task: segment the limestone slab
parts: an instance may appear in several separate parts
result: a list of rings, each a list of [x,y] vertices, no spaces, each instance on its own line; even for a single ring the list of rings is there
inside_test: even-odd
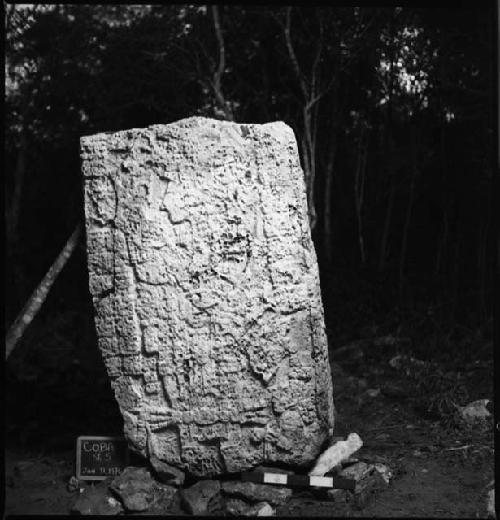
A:
[[[124,421],[124,432],[133,450],[147,457],[153,457],[196,475],[208,476],[249,469],[259,464],[274,463],[305,465],[312,463],[333,427],[333,398],[317,263],[309,228],[305,186],[294,133],[285,123],[241,124],[194,117],[169,124],[82,137],[81,154],[84,179],[89,286],[93,299],[98,342]]]

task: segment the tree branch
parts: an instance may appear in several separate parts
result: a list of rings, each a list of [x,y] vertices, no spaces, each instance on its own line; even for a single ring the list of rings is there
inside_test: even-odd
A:
[[[286,23],[284,29],[285,39],[287,48],[292,65],[302,90],[303,94],[306,99],[309,97],[309,92],[299,65],[293,46],[291,39],[290,31],[291,23],[291,11],[292,7],[287,7],[286,16]]]
[[[323,44],[323,22],[320,17],[319,24],[319,36],[316,55],[313,63],[312,70],[311,75],[312,73],[311,82],[311,94],[314,94],[316,90],[317,73],[317,69],[320,62],[322,52]]]
[[[215,32],[218,44],[219,50],[219,60],[218,67],[215,73],[216,84],[220,87],[221,78],[224,72],[225,64],[225,50],[224,39],[222,33],[219,14],[218,6],[212,4],[212,11],[214,23]]]
[[[217,101],[227,120],[233,120],[234,118],[231,110],[228,106],[222,90],[222,79],[225,69],[225,47],[220,20],[218,6],[212,4],[212,12],[215,32],[218,44],[219,53],[219,57],[217,69],[214,72],[214,78],[212,83],[215,96]]]

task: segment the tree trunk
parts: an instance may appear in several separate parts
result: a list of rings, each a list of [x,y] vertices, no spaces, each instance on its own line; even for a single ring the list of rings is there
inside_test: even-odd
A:
[[[366,261],[363,226],[362,213],[364,198],[364,191],[366,171],[366,164],[368,141],[365,137],[365,130],[362,128],[359,140],[358,149],[358,158],[355,176],[354,188],[355,194],[355,204],[358,229],[358,239],[362,264],[364,265]]]
[[[479,236],[478,259],[479,287],[479,307],[482,316],[486,315],[486,290],[487,274],[488,262],[487,260],[489,224],[489,210],[486,216],[486,222],[481,226]]]
[[[380,246],[379,259],[379,272],[384,272],[386,264],[390,229],[391,225],[393,210],[396,188],[395,184],[393,163],[391,157],[389,160],[389,181],[390,185],[387,206],[384,222],[383,232]]]
[[[7,238],[10,243],[14,243],[16,238],[19,219],[21,198],[23,189],[26,166],[26,162],[27,142],[26,133],[23,128],[20,137],[20,141],[16,166],[13,190],[8,207],[7,232]]]
[[[309,216],[311,232],[314,230],[317,222],[317,216],[314,198],[315,184],[315,168],[316,164],[315,149],[315,143],[311,126],[312,123],[310,109],[306,106],[304,109],[304,123],[305,145],[307,149],[307,168],[308,172],[307,179],[308,179],[307,186],[307,196]]]
[[[334,172],[334,164],[336,155],[337,147],[336,143],[334,143],[331,148],[327,165],[325,171],[326,178],[325,178],[324,201],[324,213],[323,217],[324,225],[324,234],[323,236],[325,257],[329,265],[333,260],[333,243],[332,220],[332,203]]]
[[[326,261],[331,264],[333,260],[333,245],[334,235],[332,218],[334,181],[335,173],[335,163],[338,146],[338,132],[341,124],[339,120],[340,106],[338,96],[339,92],[338,85],[338,80],[333,80],[331,99],[332,106],[331,113],[331,119],[333,122],[331,129],[331,140],[328,147],[328,154],[324,173],[325,181],[323,197],[324,204],[323,211],[323,242],[325,257]]]
[[[318,113],[317,104],[326,92],[327,88],[320,92],[320,78],[317,68],[320,62],[323,48],[323,25],[320,18],[320,28],[315,58],[313,62],[310,75],[306,76],[302,71],[296,55],[291,36],[291,19],[292,7],[286,7],[286,22],[282,26],[289,58],[301,91],[304,103],[302,112],[303,130],[303,136],[301,144],[304,171],[306,183],[309,219],[311,231],[315,229],[317,221],[317,215],[314,198],[316,171],[316,136]]]
[[[71,256],[78,243],[81,228],[80,223],[75,229],[62,250],[38,286],[32,294],[27,302],[9,329],[6,338],[6,360],[10,354],[41,307],[57,277]]]
[[[11,284],[12,290],[11,294],[14,301],[11,302],[13,308],[17,307],[21,300],[22,296],[22,279],[20,269],[17,261],[18,251],[18,240],[20,213],[21,204],[26,168],[27,142],[26,131],[22,128],[21,133],[12,193],[10,197],[10,203],[6,199],[6,238],[7,260],[9,268],[12,269]]]
[[[379,272],[384,272],[386,265],[390,229],[391,225],[396,188],[395,183],[394,153],[395,149],[392,133],[393,123],[393,111],[394,65],[395,60],[394,41],[394,29],[395,23],[393,18],[391,18],[390,27],[389,31],[391,40],[390,53],[389,85],[388,94],[386,130],[385,146],[385,150],[388,157],[387,169],[389,180],[389,197],[384,222],[383,232],[380,246],[379,259]]]
[[[442,180],[443,204],[442,202],[443,210],[443,215],[441,227],[441,240],[438,239],[435,267],[434,272],[437,277],[441,271],[441,269],[445,256],[448,243],[449,223],[448,191],[446,186],[447,178],[446,170],[447,166],[445,138],[445,125],[441,124],[440,141],[440,146],[441,150],[440,159],[440,164]]]
[[[412,172],[409,197],[405,220],[403,231],[400,259],[399,274],[399,288],[401,292],[403,287],[404,273],[406,260],[407,246],[409,230],[413,207],[415,186],[418,172],[417,157],[416,128],[412,125],[410,132],[411,162],[412,160]]]
[[[225,44],[220,19],[218,6],[212,4],[212,12],[214,24],[214,28],[217,40],[219,53],[217,69],[214,72],[212,86],[217,104],[220,111],[226,120],[233,121],[234,117],[233,113],[224,95],[222,85],[222,78],[225,71]]]
[[[435,275],[437,276],[440,274],[442,265],[444,261],[446,251],[448,242],[449,224],[449,217],[448,210],[446,207],[443,211],[443,218],[441,228],[441,239],[439,242],[437,250],[435,268]]]
[[[452,274],[453,278],[452,283],[452,302],[451,307],[452,311],[451,314],[454,320],[456,314],[458,302],[459,283],[460,263],[460,238],[460,222],[457,221],[456,224],[455,238],[455,242],[453,260],[453,267]]]

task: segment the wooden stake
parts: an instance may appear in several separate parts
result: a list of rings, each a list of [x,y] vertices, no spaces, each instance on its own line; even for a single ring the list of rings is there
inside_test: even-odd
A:
[[[38,286],[32,294],[10,327],[6,336],[6,351],[5,358],[7,359],[23,335],[26,329],[38,312],[45,300],[54,282],[72,254],[77,245],[81,230],[81,224],[78,224],[62,250]]]

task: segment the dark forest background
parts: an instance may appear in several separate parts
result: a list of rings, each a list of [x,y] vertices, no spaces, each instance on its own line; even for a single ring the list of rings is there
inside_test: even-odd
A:
[[[282,120],[295,130],[308,190],[310,221],[320,267],[326,321],[332,350],[352,340],[390,335],[410,337],[414,356],[456,364],[491,358],[493,263],[497,228],[494,196],[496,95],[496,44],[494,3],[468,8],[404,8],[247,6],[5,5],[6,35],[5,160],[6,271],[5,324],[8,328],[63,246],[78,221],[84,221],[78,138],[83,135],[172,122],[195,114],[251,124]],[[105,379],[96,344],[86,265],[84,238],[60,275],[41,310],[9,360],[9,377],[27,393],[44,391],[61,406],[78,397],[76,386],[92,383],[94,394]],[[11,433],[25,435],[40,428],[35,412],[23,409],[22,430],[12,421]],[[104,401],[80,405],[78,413],[91,416]],[[57,417],[53,416],[50,427],[57,427]]]

